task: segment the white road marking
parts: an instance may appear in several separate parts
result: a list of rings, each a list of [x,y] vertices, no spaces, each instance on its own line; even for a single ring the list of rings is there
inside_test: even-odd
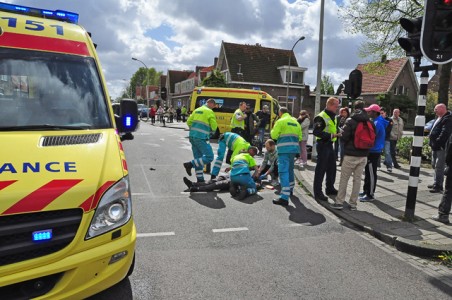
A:
[[[245,231],[250,230],[246,227],[238,227],[236,228],[227,228],[217,229],[213,229],[211,230],[215,233],[232,232],[241,231]]]
[[[167,236],[174,236],[175,234],[175,232],[157,232],[155,233],[139,233],[138,232],[137,237],[150,237]]]
[[[153,193],[151,185],[146,175],[146,173],[144,169],[144,166],[142,165],[140,166],[144,177],[146,181],[147,185],[149,189],[149,191],[153,198],[154,197],[155,197],[154,193]]]
[[[284,224],[280,226],[283,227],[287,227],[285,228],[290,227],[288,228],[293,227],[299,227],[304,226],[305,223],[300,223],[302,224],[298,223],[294,223],[292,224]],[[306,224],[308,224],[307,222]]]

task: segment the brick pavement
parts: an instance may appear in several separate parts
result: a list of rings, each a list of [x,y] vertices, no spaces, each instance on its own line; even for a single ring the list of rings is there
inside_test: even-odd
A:
[[[409,165],[401,164],[402,169],[393,169],[392,173],[387,172],[384,166],[378,172],[378,178],[374,201],[362,203],[358,202],[357,211],[348,210],[348,204],[344,205],[344,210],[337,210],[330,208],[329,204],[333,203],[334,196],[329,198],[328,203],[324,201],[317,201],[323,206],[339,217],[348,221],[356,226],[402,251],[423,256],[436,256],[446,251],[452,251],[452,225],[447,225],[431,220],[431,216],[437,214],[437,208],[443,194],[433,194],[428,191],[427,185],[431,184],[433,179],[433,170],[428,168],[421,168],[419,180],[415,213],[415,221],[411,222],[404,221],[404,215],[408,183]],[[313,195],[313,184],[315,163],[309,162],[307,168],[303,170],[297,167],[296,176],[302,186]],[[341,167],[337,167],[336,188],[339,184]],[[346,201],[348,199],[352,186],[352,180],[350,179],[348,185]],[[364,178],[363,174],[361,186],[361,191]]]

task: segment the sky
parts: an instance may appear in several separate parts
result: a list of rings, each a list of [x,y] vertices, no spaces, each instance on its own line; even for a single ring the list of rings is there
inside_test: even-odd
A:
[[[130,58],[134,57],[144,62],[148,68],[153,67],[164,74],[169,70],[194,70],[196,66],[210,66],[219,54],[222,41],[233,43],[252,45],[258,43],[265,47],[284,49],[290,50],[301,36],[305,36],[305,40],[298,42],[294,50],[299,66],[308,68],[305,74],[305,83],[311,86],[312,91],[316,85],[317,73],[320,15],[320,0],[311,1],[303,0],[42,0],[38,1],[26,0],[2,0],[6,2],[34,7],[72,11],[79,14],[79,24],[92,34],[93,41],[98,45],[97,50],[107,83],[107,87],[111,97],[115,98],[121,95],[133,74],[144,65]],[[358,48],[365,39],[359,35],[353,35],[345,31],[343,23],[338,16],[338,7],[343,1],[325,0],[323,46],[322,75],[328,75],[336,88],[359,63],[370,62],[371,58],[366,59],[358,57]]]

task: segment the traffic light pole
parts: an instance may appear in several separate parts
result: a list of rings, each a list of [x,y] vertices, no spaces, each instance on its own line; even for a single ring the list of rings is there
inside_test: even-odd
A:
[[[418,106],[417,115],[415,119],[415,124],[414,135],[412,145],[412,151],[410,163],[410,169],[408,187],[406,202],[405,212],[404,216],[407,221],[413,221],[414,217],[417,194],[421,162],[424,137],[425,115],[425,110],[427,95],[427,89],[429,77],[428,70],[436,70],[436,65],[428,66],[419,66],[420,62],[420,58],[415,60],[415,72],[422,71],[420,78],[420,89],[418,99]]]

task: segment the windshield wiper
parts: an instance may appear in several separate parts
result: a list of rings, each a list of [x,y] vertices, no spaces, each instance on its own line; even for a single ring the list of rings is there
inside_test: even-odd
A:
[[[22,131],[33,130],[31,131],[40,130],[79,130],[90,129],[92,125],[86,124],[81,126],[79,125],[57,125],[45,124],[42,124],[38,125],[34,125],[16,126],[4,127],[0,127],[0,131]]]

